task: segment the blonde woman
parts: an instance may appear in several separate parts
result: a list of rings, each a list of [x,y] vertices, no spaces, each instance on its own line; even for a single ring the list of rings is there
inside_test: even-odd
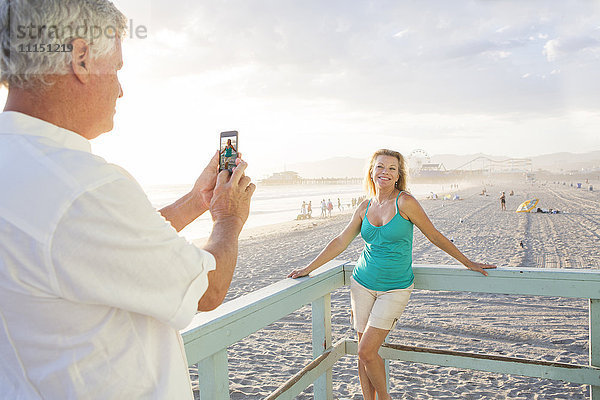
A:
[[[382,149],[375,152],[371,157],[365,179],[366,189],[371,198],[363,201],[356,210],[350,222],[340,234],[330,242],[310,264],[303,268],[292,271],[287,277],[296,278],[304,276],[342,253],[360,232],[366,246],[358,260],[351,279],[351,301],[353,326],[358,335],[358,371],[364,400],[386,400],[391,398],[386,388],[384,361],[378,354],[378,350],[402,313],[407,304],[413,288],[412,256],[413,226],[416,225],[431,242],[453,257],[469,269],[488,276],[485,270],[496,266],[471,261],[457,249],[455,245],[436,229],[417,200],[406,191],[407,174],[403,156],[397,151]]]

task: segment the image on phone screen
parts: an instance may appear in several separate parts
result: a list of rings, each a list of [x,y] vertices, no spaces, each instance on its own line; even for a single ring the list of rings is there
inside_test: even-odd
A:
[[[220,154],[219,171],[227,169],[230,171],[236,166],[235,161],[237,157],[238,151],[238,131],[228,131],[226,132],[221,132],[220,137]]]

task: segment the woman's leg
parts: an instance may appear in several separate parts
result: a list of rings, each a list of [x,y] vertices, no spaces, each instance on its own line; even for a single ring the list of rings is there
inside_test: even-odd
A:
[[[359,358],[358,363],[358,371],[359,379],[364,400],[375,400],[376,395],[374,386],[371,383],[369,379],[363,362]],[[360,345],[363,334],[364,333],[358,332],[358,341]]]
[[[378,396],[377,400],[392,400],[387,391],[386,383],[385,364],[383,359],[379,356],[378,351],[390,331],[368,326],[359,341],[358,349],[359,365],[359,375],[361,383],[361,388],[363,388],[363,397],[367,400],[376,400],[372,394],[372,390],[365,394],[365,388],[373,387]],[[363,385],[363,377],[360,376],[362,368],[366,373],[370,386]]]

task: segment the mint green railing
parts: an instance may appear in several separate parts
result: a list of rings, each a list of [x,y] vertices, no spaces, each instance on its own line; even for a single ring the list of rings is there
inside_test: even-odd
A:
[[[201,400],[216,400],[229,399],[227,347],[293,312],[307,304],[312,302],[312,331],[313,361],[269,396],[268,399],[292,399],[314,383],[314,398],[318,400],[332,400],[332,366],[342,357],[348,354],[357,355],[356,340],[344,339],[332,345],[330,293],[349,283],[353,265],[335,259],[312,273],[310,278],[286,279],[226,303],[213,311],[197,314],[192,322],[182,333],[189,365],[198,364]],[[385,343],[379,351],[383,358],[508,374],[551,379],[590,385],[591,400],[600,400],[600,271],[586,270],[500,268],[488,271],[490,276],[484,277],[459,266],[414,265],[415,288],[419,289],[580,298],[589,299],[589,365],[578,365],[482,354],[403,346]]]

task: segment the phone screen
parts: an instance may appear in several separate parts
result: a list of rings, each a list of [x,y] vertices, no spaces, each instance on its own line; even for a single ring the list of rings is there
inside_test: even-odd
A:
[[[229,131],[225,132],[220,132],[220,153],[219,172],[227,168],[230,172],[236,165],[235,161],[239,150],[238,147],[238,131]]]

